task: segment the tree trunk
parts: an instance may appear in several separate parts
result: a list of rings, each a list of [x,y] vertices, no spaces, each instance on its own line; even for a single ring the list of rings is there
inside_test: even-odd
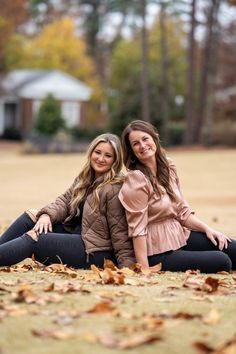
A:
[[[168,47],[167,43],[166,22],[166,17],[165,4],[161,2],[160,17],[160,41],[161,63],[161,93],[160,91],[161,99],[162,124],[162,138],[166,146],[169,141],[169,88],[168,65],[169,67],[168,60]]]
[[[211,0],[212,4],[209,10],[208,23],[206,37],[204,54],[203,58],[202,71],[200,86],[200,90],[199,107],[193,130],[193,142],[200,143],[202,138],[202,129],[206,119],[206,115],[207,103],[209,91],[209,74],[211,71],[212,64],[212,60],[216,60],[213,56],[213,47],[215,26],[217,25],[217,16],[219,11],[220,1],[222,0]]]
[[[192,0],[191,9],[191,29],[189,35],[189,47],[188,62],[187,85],[187,92],[186,115],[186,124],[185,139],[185,144],[191,144],[193,141],[193,126],[195,118],[194,114],[195,112],[195,74],[196,76],[195,67],[195,49],[196,45],[195,40],[196,18],[195,19],[196,5],[196,0]]]
[[[148,59],[148,42],[146,24],[146,0],[140,0],[141,6],[142,29],[141,34],[141,57],[142,57],[141,61],[142,65],[141,72],[141,81],[142,101],[142,119],[149,122],[150,120],[150,112],[149,91],[149,80]]]
[[[211,63],[209,72],[208,83],[208,97],[206,105],[205,124],[205,134],[204,141],[209,147],[212,143],[212,134],[214,116],[213,118],[214,101],[214,98],[216,86],[216,77],[219,58],[218,51],[219,47],[220,31],[220,26],[218,26],[218,29],[214,31],[213,40],[212,50]]]

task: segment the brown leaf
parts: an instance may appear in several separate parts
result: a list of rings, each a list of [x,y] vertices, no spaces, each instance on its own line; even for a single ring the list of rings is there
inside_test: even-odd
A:
[[[26,284],[19,287],[16,294],[13,294],[14,300],[16,302],[24,302],[29,304],[34,303],[38,300],[38,296],[37,295],[33,293],[30,286]]]
[[[98,342],[99,342],[106,347],[110,348],[123,349],[129,349],[137,347],[144,344],[151,343],[158,341],[161,339],[159,335],[155,334],[140,333],[131,337],[122,339],[115,338],[114,336],[110,335],[101,335],[97,337]]]
[[[211,277],[207,277],[205,281],[205,284],[208,285],[208,288],[205,289],[209,289],[209,292],[216,292],[218,290],[219,284],[219,279]]]
[[[92,314],[109,313],[114,312],[115,310],[115,306],[110,302],[112,301],[102,301],[94,305],[89,311],[88,309],[87,313]]]
[[[56,284],[52,283],[50,284],[46,287],[44,289],[45,292],[50,292],[54,290],[55,289],[55,285]]]
[[[200,314],[193,314],[186,312],[177,312],[176,314],[172,315],[172,318],[176,319],[180,319],[191,320],[196,318],[198,319],[202,317]]]
[[[102,273],[102,279],[104,283],[104,284],[108,284],[123,285],[125,282],[125,275],[121,272],[119,270],[114,272],[113,270],[113,273],[110,269],[106,268]]]
[[[105,284],[114,284],[114,277],[112,271],[108,268],[105,269],[105,270],[101,272],[102,283],[103,282]]]
[[[112,270],[116,270],[118,269],[111,260],[107,259],[104,259],[104,269],[107,268],[111,269]]]
[[[50,329],[42,330],[34,329],[31,331],[34,336],[42,338],[51,338],[55,339],[62,340],[70,339],[75,337],[75,333],[73,331],[65,329]]]
[[[91,268],[92,271],[100,277],[101,277],[101,272],[98,267],[96,267],[93,263],[90,268]]]
[[[67,265],[61,264],[52,264],[48,266],[46,266],[43,270],[46,272],[55,273],[59,273],[65,275],[66,275],[73,278],[77,277],[77,272],[72,268],[65,266]]]
[[[137,263],[134,263],[130,268],[133,272],[138,273],[142,273],[142,268],[141,264]]]
[[[195,342],[194,341],[193,345],[200,353],[204,354],[213,353],[213,349],[211,347],[204,343],[199,341]]]

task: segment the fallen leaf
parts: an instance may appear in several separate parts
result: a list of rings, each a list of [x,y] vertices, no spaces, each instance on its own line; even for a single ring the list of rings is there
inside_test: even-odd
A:
[[[213,353],[213,351],[212,347],[211,347],[208,345],[202,342],[198,341],[196,342],[194,342],[193,345],[200,353],[205,354]]]
[[[43,270],[44,272],[57,273],[58,273],[69,276],[69,277],[76,278],[77,276],[77,272],[72,268],[65,266],[67,265],[61,264],[51,264],[51,265],[44,267]]]
[[[212,292],[216,292],[218,290],[219,284],[220,284],[219,279],[211,277],[207,277],[205,281],[205,285],[209,286],[206,288],[203,287],[204,291],[206,289],[208,291],[212,293]]]
[[[75,332],[71,331],[73,330],[61,329],[51,329],[41,330],[33,329],[31,332],[34,336],[42,338],[50,338],[62,340],[70,339],[76,337]]]
[[[105,347],[117,349],[129,349],[137,347],[144,344],[153,343],[153,342],[161,340],[160,336],[156,334],[139,333],[131,337],[123,339],[117,338],[114,335],[110,334],[103,335],[85,336],[81,337],[89,341],[96,342],[97,342],[105,346]]]
[[[108,268],[112,270],[118,270],[118,269],[111,260],[107,259],[104,259],[104,264],[103,268],[105,269]]]
[[[114,312],[116,309],[114,305],[109,301],[102,301],[93,306],[90,310],[86,311],[86,313],[93,314],[110,313]]]
[[[36,303],[38,299],[38,297],[32,290],[30,286],[26,284],[27,285],[23,285],[18,288],[16,294],[13,293],[13,297],[15,302],[24,302],[29,304]]]

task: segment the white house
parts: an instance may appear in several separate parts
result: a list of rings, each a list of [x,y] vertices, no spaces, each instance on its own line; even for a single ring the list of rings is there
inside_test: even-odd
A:
[[[91,96],[92,92],[91,88],[85,84],[71,76],[59,70],[44,70],[22,69],[12,71],[0,80],[0,135],[4,134],[5,130],[13,128],[17,130],[23,135],[27,134],[33,127],[36,115],[42,101],[48,94],[52,94],[56,99],[60,101],[62,114],[68,127],[86,127],[86,106]]]

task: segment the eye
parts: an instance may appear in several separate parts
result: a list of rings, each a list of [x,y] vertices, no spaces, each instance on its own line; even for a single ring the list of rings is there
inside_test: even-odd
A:
[[[101,154],[101,151],[99,150],[95,150],[93,151],[97,154]]]

